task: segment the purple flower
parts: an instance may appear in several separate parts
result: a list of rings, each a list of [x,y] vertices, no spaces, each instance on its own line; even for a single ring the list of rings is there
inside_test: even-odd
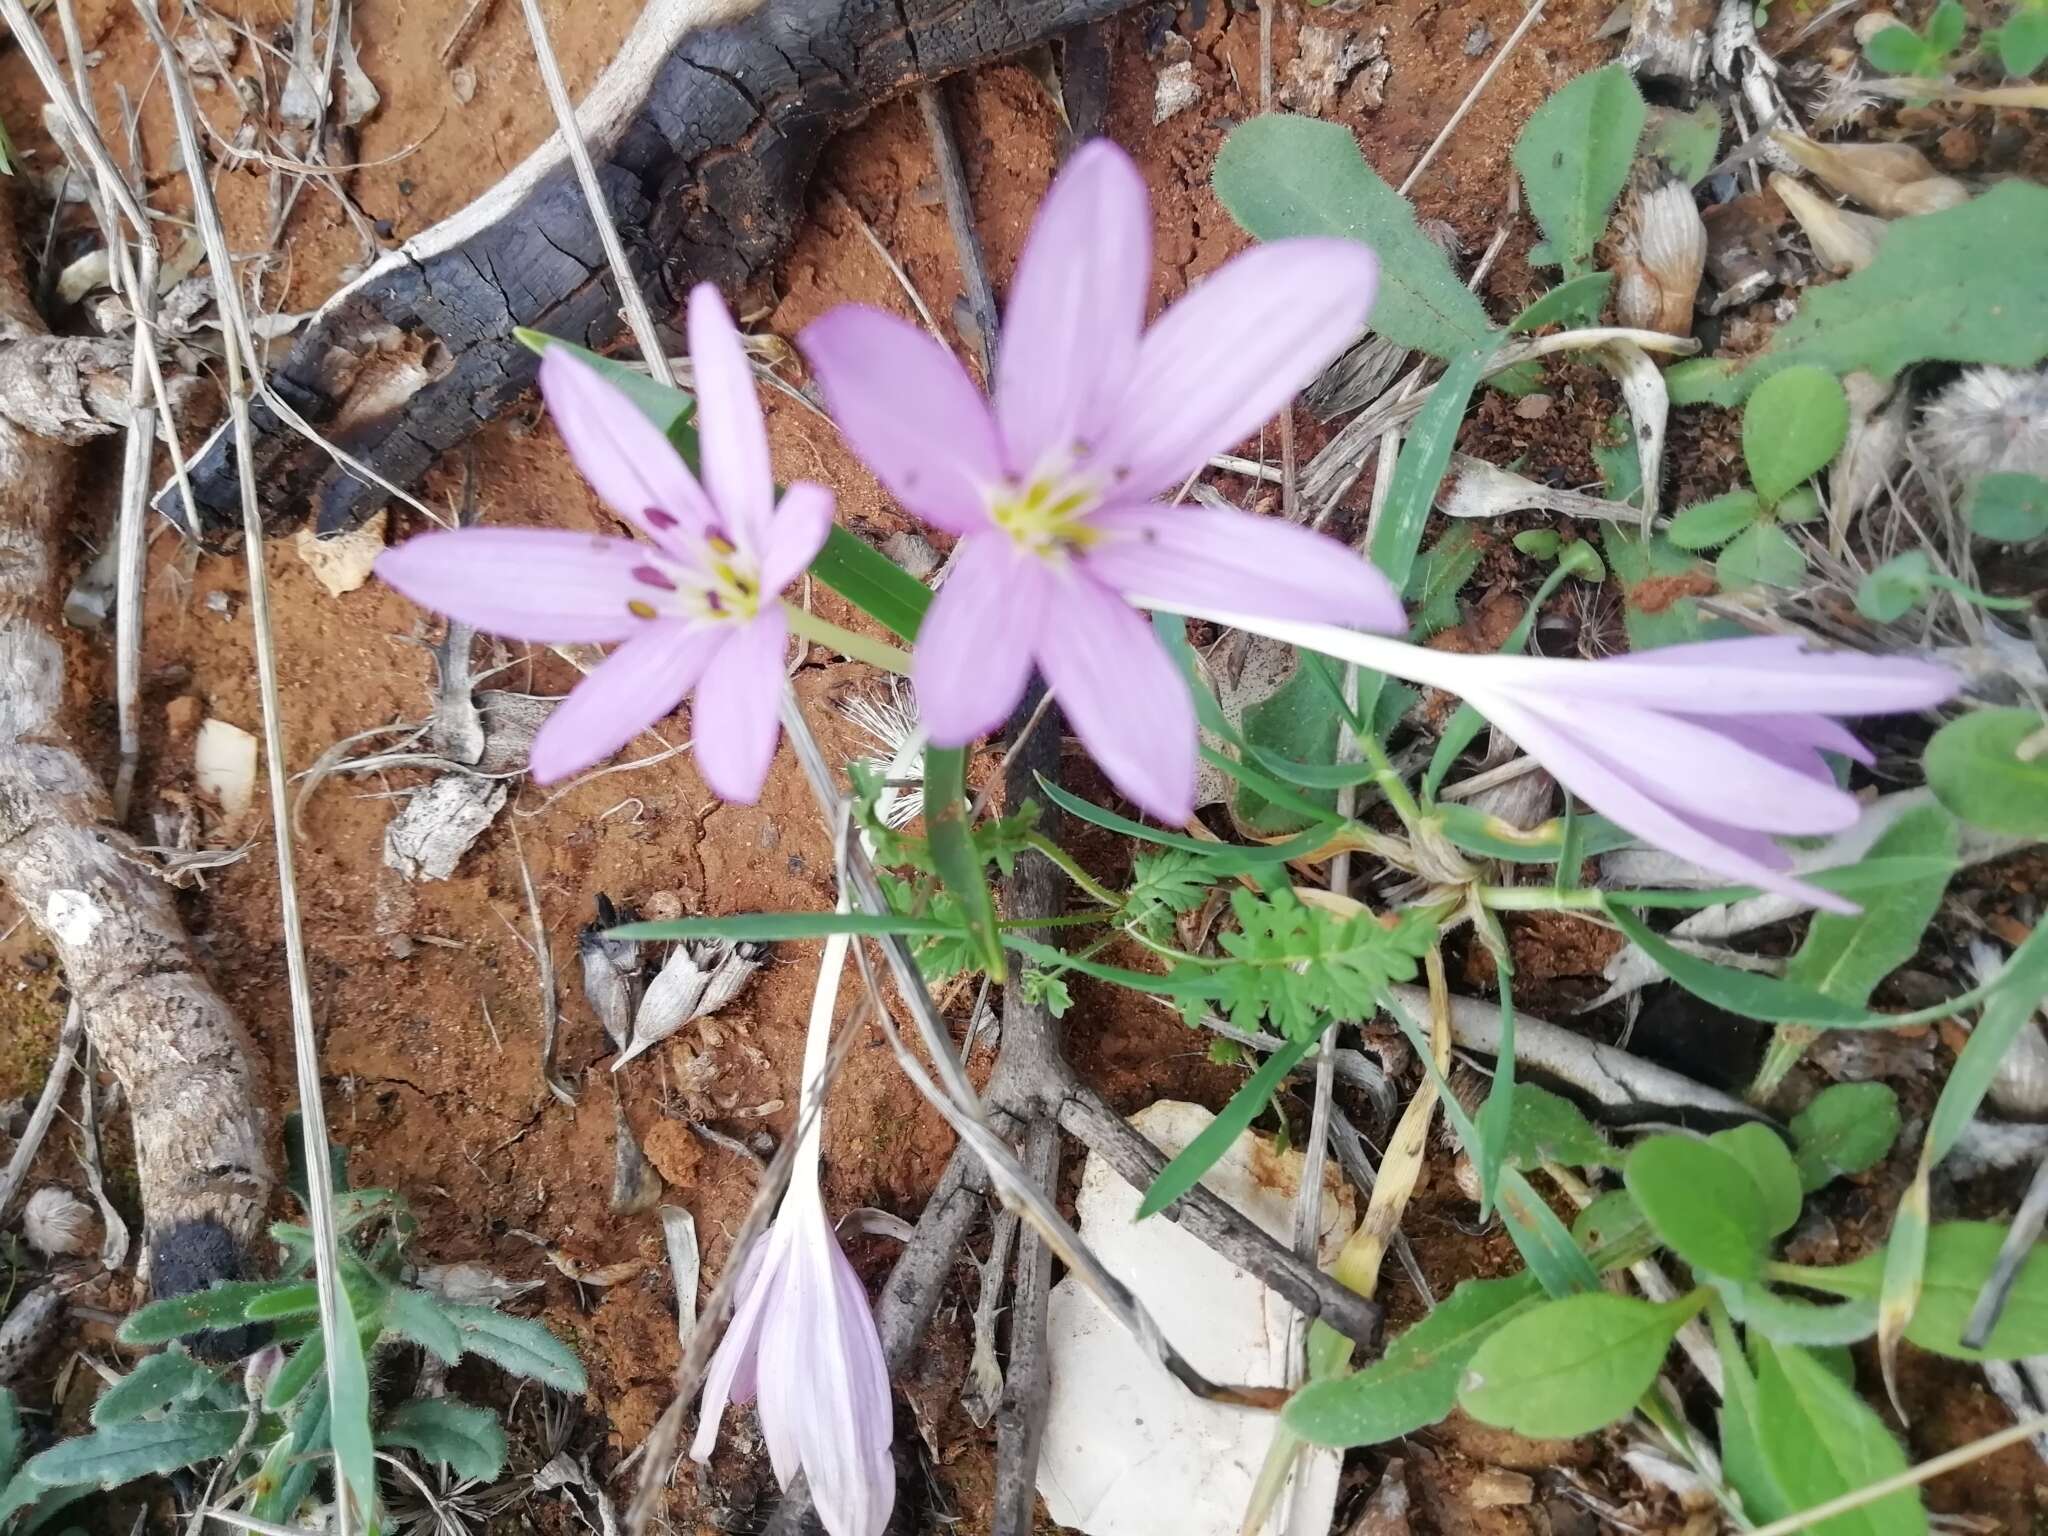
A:
[[[1955,695],[1962,682],[1950,669],[1912,659],[1808,650],[1794,637],[1753,637],[1678,645],[1597,661],[1454,654],[1321,625],[1289,624],[1209,609],[1179,608],[1188,615],[1246,629],[1461,696],[1502,729],[1580,799],[1644,841],[1727,877],[1837,912],[1856,912],[1855,904],[1784,874],[1791,861],[1774,836],[1824,836],[1850,827],[1861,813],[1856,798],[1838,786],[1823,751],[1870,763],[1868,750],[1836,719],[1928,709]]]
[[[810,563],[831,528],[834,497],[822,485],[795,483],[777,502],[762,414],[737,330],[715,288],[706,284],[689,297],[689,335],[697,385],[704,482],[701,486],[671,444],[620,390],[567,350],[550,348],[540,366],[540,390],[577,467],[615,513],[646,535],[647,542],[554,530],[474,528],[424,534],[380,556],[377,573],[413,600],[483,630],[538,644],[617,643],[617,649],[548,717],[532,744],[531,769],[538,782],[556,781],[604,759],[695,693],[693,731],[698,768],[713,791],[729,801],[755,801],[777,746],[787,627],[780,594]]]
[[[828,1536],[881,1536],[894,1502],[893,1421],[887,1367],[865,1290],[838,1243],[824,1209],[819,1181],[820,1124],[819,1105],[834,1005],[850,942],[844,934],[828,938],[807,1030],[798,1114],[801,1138],[776,1222],[745,1254],[732,1319],[710,1363],[691,1456],[700,1462],[709,1460],[727,1402],[758,1400],[758,1415],[778,1482],[786,1491],[801,1470]]]
[[[1276,241],[1233,259],[1145,330],[1151,275],[1150,211],[1143,177],[1123,151],[1099,141],[1078,150],[1048,193],[1017,266],[1005,317],[993,412],[954,357],[910,324],[870,308],[840,307],[808,327],[799,340],[843,432],[888,489],[913,513],[961,539],[955,562],[919,632],[911,676],[934,743],[959,747],[998,726],[1017,705],[1034,664],[1044,672],[1076,732],[1121,791],[1161,821],[1184,822],[1194,805],[1195,723],[1186,685],[1146,621],[1127,601],[1132,592],[1299,619],[1404,629],[1398,596],[1369,564],[1337,543],[1292,524],[1233,511],[1165,507],[1155,501],[1270,418],[1359,332],[1376,291],[1377,261],[1365,246],[1338,238]]]

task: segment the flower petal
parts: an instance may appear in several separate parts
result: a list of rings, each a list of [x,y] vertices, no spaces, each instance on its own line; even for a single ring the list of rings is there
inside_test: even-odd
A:
[[[628,603],[662,596],[633,573],[647,566],[647,550],[627,540],[559,530],[468,528],[421,534],[378,555],[374,568],[381,578],[418,604],[490,633],[539,644],[604,643],[624,640],[644,630],[647,621],[629,612]]]
[[[1773,742],[1781,751],[1832,752],[1869,767],[1876,761],[1873,753],[1853,732],[1839,722],[1818,714],[1764,714],[1700,717],[1703,724],[1710,718],[1714,728],[1735,732],[1758,744]],[[1689,713],[1681,709],[1673,712],[1685,717]]]
[[[671,443],[618,389],[582,360],[562,347],[549,347],[539,367],[539,386],[556,426],[581,474],[616,514],[677,553],[689,555],[693,544],[716,520],[712,505]]]
[[[1090,574],[1132,599],[1148,596],[1194,605],[1228,606],[1234,611],[1400,632],[1408,626],[1399,596],[1376,568],[1334,539],[1281,520],[1210,508],[1145,506],[1109,509],[1089,516],[1087,527],[1106,536],[1083,557]]]
[[[1342,239],[1295,239],[1257,247],[1232,259],[1162,315],[1142,341],[1134,368],[1119,401],[1108,411],[1103,436],[1091,446],[1090,462],[1105,471],[1118,499],[1139,499],[1175,486],[1214,455],[1232,447],[1273,416],[1357,336],[1377,288],[1377,259],[1364,244]]]
[[[1145,181],[1131,157],[1109,141],[1097,139],[1077,150],[1060,172],[1039,208],[1010,286],[997,365],[996,408],[1011,472],[1027,477],[1050,453],[1068,450],[1119,396],[1136,356],[1151,282],[1150,208]]]
[[[762,1330],[774,1289],[774,1271],[763,1269],[775,1244],[773,1232],[758,1237],[747,1250],[736,1286],[736,1302],[726,1329],[708,1367],[700,1404],[698,1429],[689,1453],[699,1463],[710,1460],[724,1409],[730,1401],[752,1401],[757,1389],[757,1354]]]
[[[574,774],[612,755],[646,728],[672,712],[696,682],[723,638],[717,629],[660,621],[641,625],[640,632],[618,647],[553,710],[534,737],[529,766],[536,782],[546,784]]]
[[[1531,691],[1515,700],[1527,713],[1543,717],[1660,801],[1730,825],[1776,834],[1815,835],[1842,831],[1860,819],[1860,806],[1827,775],[1818,780],[1774,755],[1756,751],[1748,741],[1683,717],[1604,701],[1594,703]]]
[[[753,375],[738,332],[715,285],[701,282],[690,293],[688,319],[690,355],[698,399],[697,423],[705,487],[734,541],[760,552],[767,544],[768,520],[775,503],[775,487],[764,420]]]
[[[1070,725],[1112,782],[1146,813],[1169,825],[1182,825],[1193,812],[1197,730],[1186,681],[1144,617],[1093,577],[1078,571],[1054,582],[1039,642],[1039,661]]]
[[[962,534],[986,526],[986,490],[1004,477],[996,428],[986,402],[957,360],[918,328],[879,310],[849,304],[834,309],[805,329],[798,340],[843,434],[884,485],[913,513],[943,530]]]
[[[763,598],[779,595],[810,565],[832,530],[835,502],[832,491],[812,482],[795,482],[785,492],[767,526],[766,539],[761,553]]]
[[[1794,898],[1828,911],[1853,914],[1860,908],[1838,896],[1789,877],[1755,856],[1746,844],[1755,834],[1746,832],[1740,840],[1728,840],[1656,800],[1600,756],[1585,749],[1576,738],[1502,694],[1490,693],[1470,700],[1582,801],[1650,844],[1734,880]]]
[[[785,682],[784,663],[788,624],[779,602],[729,633],[705,669],[697,689],[693,712],[694,753],[699,772],[713,791],[727,801],[752,805],[757,800],[780,738],[779,703]]]
[[[999,727],[1016,707],[1028,682],[1041,633],[1049,577],[1042,562],[1020,555],[1006,535],[967,535],[920,627],[913,654],[911,673],[921,719],[935,746],[961,747]]]
[[[1807,649],[1796,636],[1759,636],[1684,644],[1592,662],[1535,663],[1517,657],[1523,666],[1547,665],[1570,670],[1557,672],[1557,686],[1585,696],[1602,696],[1658,707],[1682,698],[1687,714],[1825,714],[1847,716],[1907,712],[1939,705],[1960,690],[1963,680],[1951,669],[1912,658]]]

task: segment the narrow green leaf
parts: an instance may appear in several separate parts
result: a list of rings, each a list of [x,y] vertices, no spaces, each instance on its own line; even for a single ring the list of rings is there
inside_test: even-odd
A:
[[[0,1387],[0,1486],[10,1479],[19,1467],[25,1444],[18,1401],[11,1388]]]
[[[2048,1353],[2048,1246],[2037,1244],[2023,1261],[1998,1322],[1980,1348],[1965,1346],[1961,1339],[1982,1290],[1993,1271],[2007,1230],[1995,1222],[1952,1221],[1934,1224],[1927,1230],[1917,1303],[1903,1337],[1929,1352],[1969,1361],[2022,1359]],[[1883,1293],[1890,1249],[1867,1255],[1853,1264],[1798,1271],[1799,1284],[1854,1300],[1877,1300]]]
[[[969,804],[965,791],[965,750],[929,748],[925,755],[925,821],[933,861],[944,887],[958,904],[990,980],[1001,983],[1006,971],[994,900],[967,819]]]
[[[250,1300],[244,1310],[245,1319],[252,1322],[264,1322],[314,1314],[320,1310],[316,1282],[306,1281],[290,1284],[274,1285]]]
[[[1948,723],[1930,741],[1923,759],[1929,785],[1943,805],[1966,821],[1990,830],[2030,838],[2048,837],[2048,720],[2031,710],[2016,708],[1980,709]]]
[[[252,1514],[279,1523],[289,1522],[312,1491],[316,1479],[324,1470],[324,1453],[329,1450],[330,1408],[325,1393],[312,1394],[291,1417],[289,1432],[275,1441],[262,1466],[263,1481]]]
[[[1746,1354],[1722,1306],[1711,1305],[1709,1311],[1717,1351],[1723,1366],[1724,1389],[1720,1418],[1720,1444],[1725,1480],[1739,1497],[1745,1514],[1753,1526],[1780,1518],[1791,1512],[1791,1503],[1770,1473],[1759,1442],[1757,1384]]]
[[[316,1331],[306,1336],[273,1376],[265,1393],[265,1407],[273,1411],[283,1411],[320,1375],[325,1365],[326,1353],[324,1337]],[[325,1400],[326,1393],[315,1394]]]
[[[1283,1417],[1288,1427],[1311,1443],[1339,1447],[1369,1445],[1395,1439],[1440,1421],[1452,1410],[1465,1368],[1480,1345],[1500,1327],[1541,1302],[1541,1290],[1527,1273],[1506,1278],[1463,1281],[1422,1320],[1389,1343],[1379,1361],[1352,1375],[1311,1384],[1290,1399]]]
[[[1215,843],[1156,828],[1099,807],[1039,777],[1038,788],[1056,807],[1090,824],[1149,843],[1199,854],[1210,861],[1218,877],[1276,864],[1311,853],[1323,846],[1341,825],[1333,819],[1283,843],[1254,846]]]
[[[1528,305],[1510,324],[1509,332],[1519,334],[1531,332],[1549,325],[1590,325],[1596,321],[1614,281],[1612,273],[1592,271],[1562,282]]]
[[[1512,863],[1556,863],[1566,850],[1565,821],[1557,817],[1526,829],[1458,802],[1442,801],[1433,806],[1430,813],[1450,841],[1466,851]],[[1581,815],[1575,818],[1581,858],[1629,845],[1635,838],[1604,817]]]
[[[1263,1110],[1280,1083],[1315,1045],[1314,1040],[1291,1040],[1270,1055],[1260,1068],[1238,1089],[1216,1118],[1164,1167],[1146,1191],[1136,1216],[1141,1220],[1161,1212],[1193,1188]]]
[[[1548,1296],[1560,1297],[1596,1289],[1600,1274],[1554,1211],[1545,1203],[1520,1171],[1509,1167],[1501,1172],[1498,1204],[1503,1223],[1517,1249]],[[1461,1138],[1470,1140],[1466,1127],[1460,1127]],[[1445,1101],[1447,1112],[1452,1101],[1447,1095]]]
[[[1748,1172],[1757,1187],[1765,1220],[1766,1234],[1775,1237],[1789,1230],[1799,1219],[1804,1194],[1796,1161],[1777,1132],[1766,1126],[1753,1122],[1716,1133],[1707,1138],[1708,1144],[1732,1157]]]
[[[379,1444],[411,1449],[430,1462],[445,1465],[459,1478],[481,1481],[494,1480],[502,1471],[507,1451],[506,1435],[494,1415],[484,1409],[446,1396],[435,1398],[413,1398],[401,1404],[386,1417],[377,1434]]]
[[[1401,445],[1385,507],[1369,548],[1372,563],[1398,588],[1404,588],[1410,579],[1430,511],[1445,473],[1473,393],[1492,353],[1495,338],[1489,336],[1481,345],[1453,356]]]
[[[1779,1295],[1762,1285],[1735,1281],[1716,1281],[1717,1290],[1735,1319],[1769,1337],[1776,1343],[1815,1347],[1839,1347],[1859,1342],[1874,1335],[1879,1317],[1876,1298],[1852,1299],[1836,1303],[1820,1303]]]
[[[584,1369],[573,1353],[541,1323],[508,1315],[489,1307],[448,1305],[444,1310],[462,1332],[465,1352],[487,1359],[515,1375],[527,1377],[566,1393],[582,1393],[588,1385]]]
[[[162,1344],[197,1332],[236,1327],[244,1322],[247,1305],[277,1288],[274,1281],[250,1281],[246,1282],[218,1282],[208,1290],[170,1298],[148,1304],[131,1315],[120,1327],[119,1336],[124,1343],[139,1345]]]
[[[1302,117],[1270,115],[1251,119],[1234,129],[1217,155],[1212,176],[1217,198],[1240,225],[1260,241],[1314,235],[1355,239],[1371,245],[1380,259],[1380,290],[1372,316],[1373,331],[1400,345],[1446,359],[1483,341],[1492,329],[1484,308],[1452,270],[1441,248],[1419,229],[1413,207],[1371,169],[1347,127]]]
[[[199,1411],[105,1426],[88,1434],[61,1441],[27,1462],[23,1473],[46,1486],[93,1486],[111,1488],[147,1476],[158,1475],[225,1455],[239,1437],[247,1415],[234,1411]]]
[[[376,1527],[378,1493],[374,1444],[370,1420],[372,1400],[362,1330],[369,1326],[374,1338],[375,1322],[359,1318],[348,1284],[333,1287],[338,1318],[337,1339],[340,1355],[330,1361],[327,1380],[331,1416],[330,1435],[339,1469],[366,1527]]]
[[[1633,1147],[1624,1164],[1624,1183],[1658,1237],[1698,1273],[1747,1281],[1759,1276],[1770,1229],[1764,1199],[1747,1168],[1726,1150],[1687,1136],[1668,1134],[1650,1137]]]
[[[1860,1173],[1875,1165],[1889,1152],[1898,1135],[1901,1123],[1896,1092],[1886,1084],[1875,1082],[1831,1084],[1791,1121],[1796,1161],[1804,1188],[1812,1192],[1838,1177]]]
[[[1758,1440],[1772,1479],[1795,1510],[1813,1507],[1904,1471],[1908,1463],[1900,1447],[1864,1400],[1806,1349],[1776,1345],[1753,1331],[1749,1337],[1756,1356]],[[1916,1491],[1906,1490],[1810,1527],[1814,1536],[1923,1536],[1928,1524]]]
[[[1745,409],[1742,426],[1743,451],[1757,493],[1765,501],[1774,504],[1831,462],[1845,441],[1849,422],[1848,402],[1842,386],[1831,373],[1814,366],[1794,366],[1775,373],[1758,385]]]
[[[1498,1190],[1517,1100],[1515,1033],[1515,1018],[1510,969],[1496,957],[1497,986],[1500,998],[1501,1022],[1495,1072],[1488,1094],[1475,1119],[1479,1135],[1470,1149],[1481,1187],[1480,1220],[1489,1220]]]
[[[410,1287],[394,1286],[386,1293],[384,1319],[386,1328],[400,1337],[423,1347],[445,1364],[452,1365],[458,1362],[463,1351],[463,1338],[455,1324],[447,1315],[442,1300],[431,1293]]]
[[[633,405],[666,435],[694,468],[697,462],[696,433],[693,424],[696,405],[693,395],[659,384],[648,373],[559,338],[519,326],[513,334],[524,345],[538,354],[558,348],[580,359],[626,395]]]
[[[1786,967],[1785,981],[1858,1008],[1865,1007],[1878,984],[1917,953],[1923,935],[1939,908],[1958,854],[1958,833],[1954,818],[1939,805],[1924,805],[1909,811],[1888,828],[1869,850],[1869,858],[1917,858],[1935,861],[1941,871],[1920,880],[1889,885],[1865,900],[1859,914],[1817,913],[1812,920],[1805,939]]]
[[[171,1405],[199,1397],[218,1380],[215,1371],[197,1362],[175,1343],[160,1352],[143,1358],[127,1376],[107,1389],[92,1406],[91,1423],[100,1427],[132,1421]]]
[[[913,640],[933,595],[924,585],[851,532],[835,524],[809,569],[812,575],[903,640]]]
[[[1685,990],[1725,1010],[1765,1022],[1808,1025],[1820,1028],[1860,1028],[1875,1023],[1866,1010],[1776,978],[1718,967],[1678,949],[1621,906],[1610,901],[1605,908],[1615,924]]]
[[[1517,141],[1511,156],[1527,191],[1529,203],[1567,277],[1576,277],[1588,269],[1595,245],[1604,233],[1610,212],[1625,183],[1646,119],[1646,107],[1631,75],[1620,65],[1611,65],[1579,77],[1551,96],[1532,116]]]
[[[1479,1344],[1458,1395],[1459,1405],[1475,1419],[1537,1438],[1562,1438],[1588,1434],[1626,1416],[1653,1384],[1677,1329],[1698,1309],[1689,1298],[1661,1305],[1598,1290],[1544,1303],[1514,1318]]]

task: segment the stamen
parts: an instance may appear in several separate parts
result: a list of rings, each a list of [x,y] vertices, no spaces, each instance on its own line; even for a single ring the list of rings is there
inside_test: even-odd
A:
[[[651,506],[644,509],[643,517],[652,527],[664,531],[670,531],[680,526],[680,520],[662,508]]]
[[[644,564],[633,568],[631,573],[634,578],[647,585],[657,587],[671,592],[676,590],[676,583],[655,566]]]
[[[640,599],[631,599],[626,605],[629,612],[639,619],[651,621],[658,617],[658,611],[650,604]]]

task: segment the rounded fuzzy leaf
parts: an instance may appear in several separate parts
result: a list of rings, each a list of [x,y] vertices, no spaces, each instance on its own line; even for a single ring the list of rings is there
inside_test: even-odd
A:
[[[1881,565],[1864,577],[1857,590],[1855,604],[1859,613],[1878,624],[1897,621],[1926,599],[1933,586],[1933,568],[1925,550],[1914,549],[1906,551]]]
[[[377,1431],[377,1442],[383,1446],[398,1446],[413,1450],[428,1461],[445,1465],[459,1478],[486,1481],[497,1478],[503,1467],[507,1450],[506,1434],[494,1415],[484,1409],[449,1397],[409,1399],[391,1412]]]
[[[1805,1189],[1816,1190],[1837,1177],[1860,1173],[1875,1165],[1890,1151],[1902,1125],[1895,1091],[1879,1081],[1836,1084],[1823,1091],[1790,1122],[1795,1145],[1794,1157]]]
[[[1459,1393],[1459,1405],[1475,1419],[1536,1438],[1565,1438],[1589,1433],[1626,1416],[1654,1382],[1675,1333],[1696,1308],[1687,1300],[1661,1305],[1597,1290],[1547,1303],[1520,1315],[1489,1337],[1474,1354]]]
[[[1736,1159],[1751,1176],[1761,1197],[1767,1233],[1774,1237],[1787,1231],[1797,1222],[1803,1203],[1803,1190],[1796,1161],[1777,1132],[1761,1124],[1751,1123],[1710,1135],[1708,1143]]]
[[[1733,538],[1756,521],[1763,509],[1761,499],[1752,491],[1738,490],[1684,509],[1673,518],[1666,532],[1672,544],[1687,550],[1702,550],[1718,546]]]
[[[1758,386],[1745,409],[1742,428],[1743,449],[1755,489],[1765,501],[1774,503],[1833,461],[1846,438],[1850,415],[1846,395],[1839,381],[1823,368],[1801,365],[1778,371]]]
[[[1632,76],[1620,65],[1611,65],[1580,76],[1552,95],[1531,117],[1515,144],[1511,159],[1522,178],[1532,210],[1568,279],[1585,272],[1631,167],[1646,120],[1647,108]]]
[[[1722,552],[1716,562],[1717,575],[1723,587],[1729,589],[1758,584],[1788,589],[1799,586],[1806,573],[1806,561],[1797,544],[1774,522],[1764,521],[1753,524],[1736,537]]]
[[[1987,475],[1973,487],[1967,502],[1967,517],[1972,531],[1978,536],[2003,542],[2022,542],[2048,536],[2048,480],[2033,474],[2006,472]],[[2043,26],[2048,29],[2048,13],[2043,14]]]
[[[1659,1239],[1697,1272],[1748,1281],[1758,1276],[1770,1230],[1765,1199],[1744,1163],[1720,1147],[1681,1134],[1651,1136],[1632,1149],[1624,1164],[1624,1183]]]
[[[1928,781],[1939,801],[1961,819],[1992,831],[2030,837],[2048,836],[2048,721],[2029,709],[2010,708],[1975,711],[1944,726],[1930,742],[1923,760]]]
[[[2024,7],[2015,11],[2002,26],[1984,34],[1984,42],[1994,50],[2009,77],[2028,78],[2048,59],[2048,11],[2038,7]]]

